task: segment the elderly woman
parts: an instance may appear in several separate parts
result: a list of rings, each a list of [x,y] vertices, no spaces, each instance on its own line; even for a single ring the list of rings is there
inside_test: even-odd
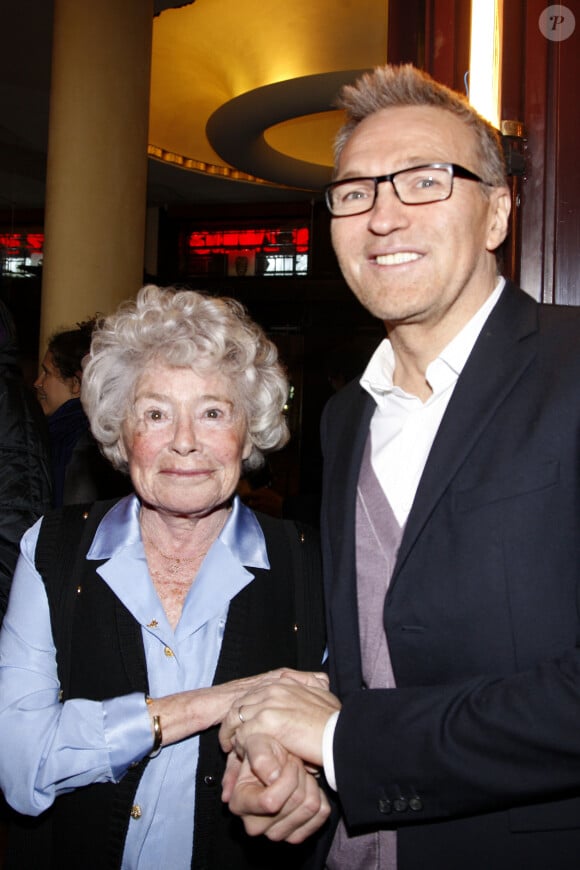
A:
[[[90,510],[71,505],[46,516],[25,534],[0,642],[0,787],[18,815],[10,837],[7,867],[94,868],[277,868],[302,866],[305,848],[246,836],[240,823],[221,802],[220,783],[226,760],[218,746],[216,725],[249,689],[260,686],[259,672],[285,667],[320,668],[324,647],[318,552],[310,534],[290,522],[253,514],[234,494],[243,468],[259,467],[264,453],[281,447],[289,437],[283,413],[288,387],[274,346],[236,301],[149,286],[97,327],[82,381],[82,400],[100,447],[115,467],[129,472],[136,492],[113,504],[98,502]],[[329,810],[315,778],[296,766],[297,790],[311,796],[323,817]]]

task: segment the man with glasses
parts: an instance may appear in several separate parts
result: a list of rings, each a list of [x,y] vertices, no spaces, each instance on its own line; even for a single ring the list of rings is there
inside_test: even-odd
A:
[[[243,699],[221,728],[224,747],[246,755],[242,778],[225,792],[252,831],[299,840],[301,827],[314,813],[286,783],[285,750],[322,769],[343,815],[324,865],[331,870],[578,870],[580,859],[580,311],[541,305],[500,276],[495,256],[507,233],[510,203],[498,133],[460,97],[411,67],[384,67],[342,91],[346,122],[337,142],[335,179],[326,190],[334,247],[345,279],[362,304],[385,324],[386,334],[362,376],[332,398],[323,417],[324,479],[322,534],[327,603],[330,692],[305,686],[297,673]]]

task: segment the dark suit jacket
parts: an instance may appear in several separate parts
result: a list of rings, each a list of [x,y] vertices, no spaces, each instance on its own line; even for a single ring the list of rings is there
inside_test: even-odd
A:
[[[399,833],[399,870],[533,870],[580,868],[580,599],[580,309],[542,306],[509,283],[484,327],[459,379],[433,445],[406,527],[383,613],[397,685],[397,690],[366,690],[362,684],[356,603],[354,533],[356,484],[374,402],[356,381],[331,399],[323,419],[324,482],[322,527],[332,687],[343,701],[334,747],[339,797],[349,826],[396,827]]]

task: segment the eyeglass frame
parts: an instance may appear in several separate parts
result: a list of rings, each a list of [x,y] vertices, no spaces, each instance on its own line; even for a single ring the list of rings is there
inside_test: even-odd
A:
[[[455,177],[471,180],[489,186],[493,186],[489,182],[485,182],[481,177],[461,165],[453,163],[431,163],[405,168],[389,174],[374,177],[360,176],[336,180],[326,185],[323,189],[326,206],[333,218],[350,217],[366,213],[372,210],[376,204],[378,193],[378,184],[390,182],[397,197],[401,203],[412,207],[447,201],[453,193],[453,182]],[[394,182],[397,175],[407,172],[422,169],[446,169],[451,177],[451,183],[448,195],[442,198],[412,203],[405,202],[401,197]],[[350,212],[346,214],[334,214],[330,202],[330,194],[331,190],[344,184],[362,181],[372,181],[374,185],[374,194],[371,204],[360,211]]]

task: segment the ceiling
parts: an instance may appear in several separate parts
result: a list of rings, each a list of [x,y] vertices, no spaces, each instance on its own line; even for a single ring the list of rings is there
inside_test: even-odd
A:
[[[150,108],[148,204],[251,202],[310,199],[329,177],[332,158],[331,144],[341,118],[331,105],[342,83],[352,81],[361,71],[386,61],[388,0],[296,0],[292,3],[270,0],[265,11],[263,0],[199,0],[188,4],[163,0],[155,0]],[[46,155],[48,131],[53,0],[22,0],[4,4],[2,15],[3,49],[0,55],[0,210],[42,207],[44,203]]]

